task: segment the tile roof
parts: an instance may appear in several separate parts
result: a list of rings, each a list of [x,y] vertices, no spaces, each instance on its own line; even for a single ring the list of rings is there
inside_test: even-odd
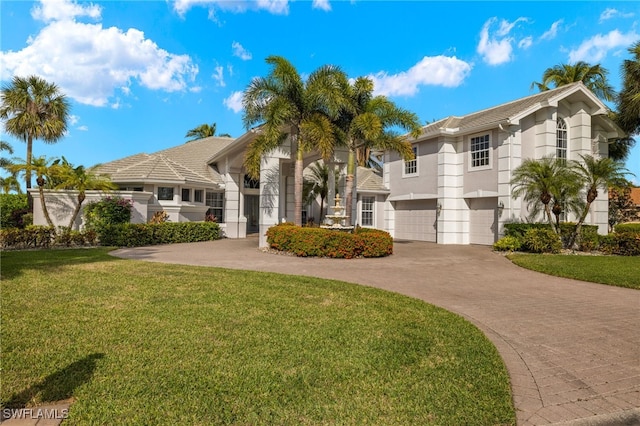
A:
[[[497,124],[517,116],[538,105],[542,105],[556,97],[573,90],[578,86],[584,87],[583,83],[578,82],[536,94],[463,116],[450,116],[430,124],[423,128],[423,133],[432,133],[447,129],[451,130],[462,131],[476,128],[487,125]]]
[[[389,190],[384,186],[382,177],[376,173],[373,169],[362,167],[358,167],[356,173],[357,190],[362,191],[367,191],[388,192]]]
[[[113,182],[173,181],[206,184],[223,184],[222,176],[209,166],[208,160],[221,150],[233,143],[236,139],[217,137],[210,137],[186,143],[151,154],[137,154],[97,166],[97,172],[110,175]]]
[[[631,191],[630,196],[632,201],[636,206],[640,206],[640,187],[633,187],[635,188],[631,188]]]

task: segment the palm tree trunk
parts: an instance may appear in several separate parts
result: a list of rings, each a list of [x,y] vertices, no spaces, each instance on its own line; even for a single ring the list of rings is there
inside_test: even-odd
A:
[[[568,248],[573,249],[576,243],[579,242],[579,237],[581,233],[581,228],[583,224],[590,209],[592,202],[587,200],[584,210],[571,236],[568,246]]]
[[[85,199],[86,198],[84,193],[80,192],[77,197],[78,201],[78,202],[74,210],[74,212],[71,218],[68,226],[69,230],[73,230],[73,226],[79,213],[81,209],[82,204]]]
[[[28,134],[27,139],[26,165],[25,173],[26,189],[28,206],[28,211],[33,214],[33,198],[29,191],[32,187],[31,182],[31,173],[32,151],[32,144],[33,140],[32,135]]]
[[[322,224],[323,214],[324,202],[324,198],[326,197],[321,197],[321,202],[320,206],[319,219],[318,223],[321,224]]]
[[[355,154],[354,149],[350,148],[349,150],[347,166],[347,171],[345,179],[345,212],[347,217],[346,220],[346,225],[350,227],[352,223],[351,219],[353,196],[353,186],[355,167]]]
[[[548,219],[548,223],[549,223],[553,231],[558,235],[559,235],[559,231],[554,224],[551,211],[549,207],[548,203],[543,205]]]
[[[42,210],[48,225],[53,228],[54,228],[54,234],[56,233],[54,225],[51,219],[46,206],[44,191],[44,187],[43,185],[39,185],[39,191]]]
[[[294,183],[294,224],[298,226],[302,226],[302,211],[303,179],[303,152],[299,145],[297,151],[297,156],[295,164]]]

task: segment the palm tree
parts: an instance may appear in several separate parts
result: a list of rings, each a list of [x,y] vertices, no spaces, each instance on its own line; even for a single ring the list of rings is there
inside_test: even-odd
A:
[[[571,168],[580,181],[585,185],[586,193],[586,203],[573,233],[569,242],[569,247],[573,248],[580,235],[581,227],[586,217],[590,210],[591,205],[598,195],[598,189],[602,188],[606,191],[609,187],[617,184],[621,181],[625,179],[626,175],[631,174],[623,166],[620,162],[616,162],[609,158],[603,158],[597,159],[590,155],[580,155],[582,161],[571,161]]]
[[[353,185],[356,168],[356,159],[358,150],[370,153],[372,149],[396,151],[406,160],[412,159],[414,154],[410,143],[404,138],[390,130],[391,127],[400,127],[410,132],[413,137],[419,136],[421,128],[418,118],[414,113],[400,108],[383,96],[373,96],[374,83],[370,78],[359,77],[347,89],[346,95],[349,101],[348,107],[343,109],[338,120],[338,125],[345,136],[349,150],[345,183],[345,202],[347,218],[347,223],[351,224],[351,214],[353,206]]]
[[[309,166],[310,175],[304,179],[304,186],[306,186],[306,191],[304,191],[307,195],[309,200],[311,201],[317,197],[320,197],[320,210],[319,223],[322,223],[324,207],[324,202],[328,195],[329,189],[329,166],[320,162],[316,162]],[[334,169],[335,179],[336,183],[339,178],[339,172]]]
[[[254,79],[244,92],[243,99],[244,114],[243,119],[246,129],[252,128],[256,124],[261,124],[259,136],[250,143],[245,156],[244,164],[249,175],[254,178],[259,178],[261,159],[263,155],[277,148],[289,136],[295,151],[294,194],[294,223],[300,227],[302,220],[303,183],[303,156],[306,152],[319,151],[323,159],[329,159],[338,140],[332,119],[336,118],[340,109],[345,103],[343,94],[348,84],[346,76],[340,69],[334,66],[326,65],[312,72],[305,82],[294,66],[284,58],[277,56],[269,56],[265,61],[273,67],[267,77]]]
[[[617,98],[617,112],[614,119],[619,126],[629,135],[640,134],[640,41],[629,47],[629,52],[633,55],[632,59],[624,60],[621,68],[623,80],[623,86]],[[635,143],[635,139],[628,137],[622,140],[624,150],[620,155],[616,155],[617,143],[612,146],[616,146],[612,152],[610,147],[610,157],[614,159],[621,160],[626,159],[629,150]]]
[[[59,182],[55,189],[70,189],[78,191],[77,198],[77,203],[69,223],[68,228],[73,230],[73,226],[81,209],[82,205],[86,198],[86,190],[98,190],[105,191],[117,189],[117,185],[113,183],[105,176],[96,174],[92,169],[87,169],[83,166],[74,167],[68,163],[55,166],[55,174]]]
[[[5,177],[0,177],[0,187],[6,195],[12,191],[16,191],[18,194],[22,194],[22,192],[20,184],[16,177],[12,175]]]
[[[528,203],[532,210],[532,214],[537,214],[542,208],[549,224],[555,233],[559,235],[559,230],[553,220],[550,204],[554,198],[554,194],[556,194],[559,206],[562,204],[561,188],[569,186],[574,178],[571,174],[571,170],[564,165],[562,161],[550,156],[546,156],[538,160],[530,159],[525,160],[521,165],[514,170],[513,177],[511,183],[514,187],[512,193],[514,199],[524,195],[524,201]],[[562,210],[556,212],[559,216]],[[543,204],[541,208],[539,204]]]
[[[12,146],[8,143],[0,140],[0,151],[5,151],[10,154],[14,153]],[[9,159],[4,157],[0,157],[0,168],[7,169],[12,163],[13,162]]]
[[[574,64],[560,64],[545,70],[542,77],[542,82],[533,82],[530,88],[537,87],[540,91],[544,91],[554,88],[581,81],[589,89],[599,98],[606,101],[612,101],[615,97],[615,93],[612,86],[607,81],[608,70],[598,64],[592,65],[583,61],[579,61]]]
[[[48,159],[44,156],[39,156],[41,157],[32,158],[31,162],[21,161],[16,162],[8,168],[12,173],[16,174],[24,173],[24,174],[32,172],[36,174],[36,183],[37,183],[40,196],[41,206],[47,223],[50,227],[54,227],[54,225],[47,210],[44,193],[44,189],[47,182],[53,172],[52,164],[52,160]]]
[[[31,189],[31,181],[32,147],[34,139],[39,139],[47,143],[55,143],[66,134],[69,111],[69,104],[65,95],[60,93],[58,86],[37,76],[32,76],[25,78],[14,76],[11,85],[3,87],[1,93],[0,116],[5,122],[5,128],[8,133],[27,142],[25,180],[27,189]]]
[[[217,126],[215,122],[210,125],[208,124],[203,124],[192,129],[187,132],[185,136],[187,138],[192,138],[188,142],[208,137],[215,136]]]

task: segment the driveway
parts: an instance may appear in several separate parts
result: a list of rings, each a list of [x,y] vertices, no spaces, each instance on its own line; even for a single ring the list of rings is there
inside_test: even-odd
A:
[[[343,260],[335,259],[299,258],[263,252],[257,248],[257,237],[237,240],[228,239],[211,242],[122,249],[111,253],[118,257],[150,261],[305,275],[346,281],[389,290],[420,299],[461,315],[481,329],[498,349],[510,374],[514,401],[519,425],[541,425],[559,423],[569,425],[640,425],[640,291],[553,277],[519,268],[486,246],[438,245],[431,243],[396,241],[393,255],[387,258]]]

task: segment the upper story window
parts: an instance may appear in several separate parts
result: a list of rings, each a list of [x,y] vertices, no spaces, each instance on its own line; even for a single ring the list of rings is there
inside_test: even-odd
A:
[[[174,188],[172,187],[158,187],[158,200],[173,200],[174,194]]]
[[[566,123],[563,119],[559,119],[557,123],[556,134],[556,158],[562,161],[562,162],[566,162],[567,158],[567,140],[567,128]]]
[[[244,174],[244,188],[251,189],[259,189],[260,187],[260,181],[257,179],[253,179],[248,175]]]
[[[403,175],[406,176],[417,175],[418,173],[418,148],[417,146],[413,146],[412,148],[414,156],[414,159],[407,161],[404,162],[404,168]]]
[[[471,137],[470,142],[471,168],[486,167],[490,166],[490,135],[486,133],[486,135]]]

